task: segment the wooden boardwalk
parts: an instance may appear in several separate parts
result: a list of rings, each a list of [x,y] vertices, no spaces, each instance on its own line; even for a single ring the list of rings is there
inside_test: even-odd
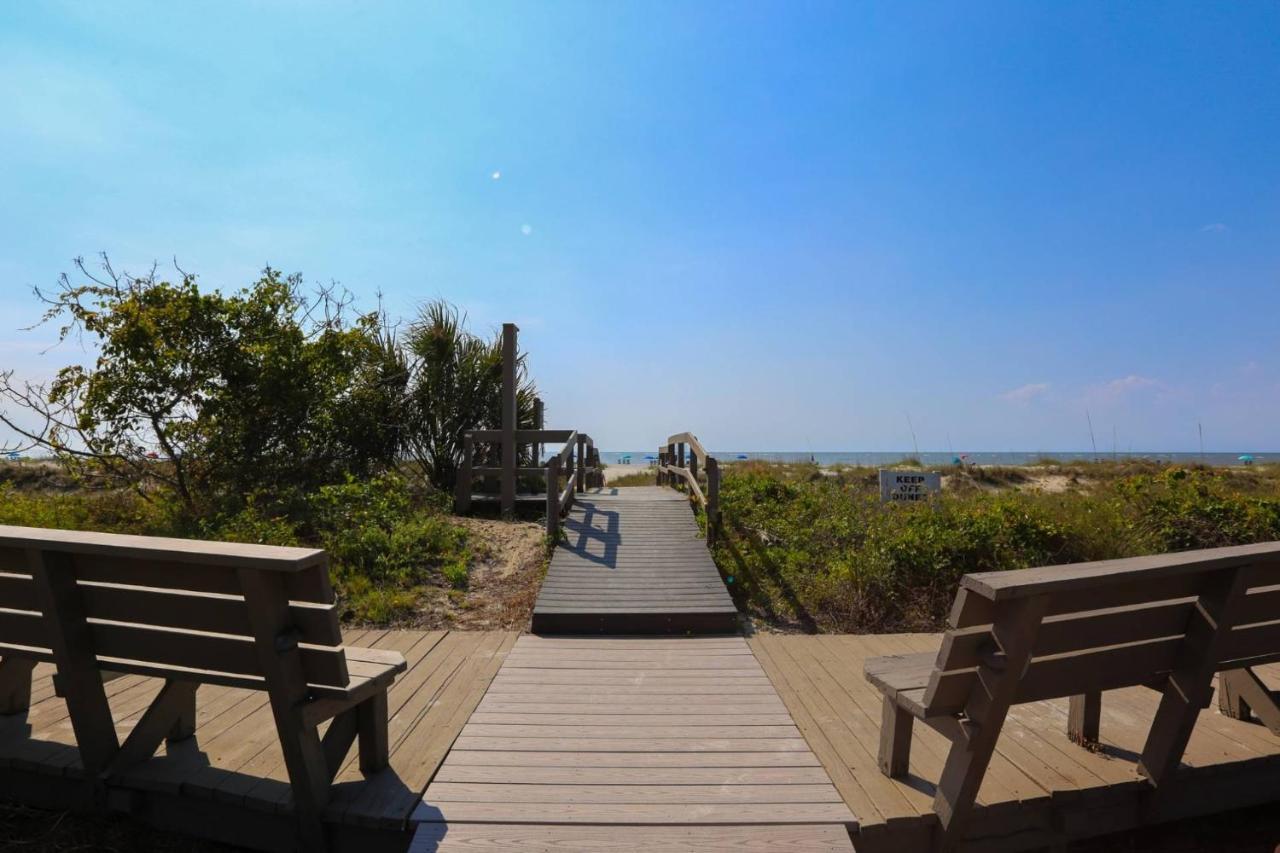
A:
[[[402,652],[410,668],[391,687],[388,698],[391,767],[366,779],[360,774],[353,749],[339,773],[325,817],[337,849],[365,850],[404,850],[409,840],[405,823],[457,735],[483,695],[517,636],[510,632],[432,632],[375,630],[347,632],[347,643]],[[156,826],[258,849],[290,849],[294,835],[289,786],[266,692],[206,685],[198,690],[196,735],[107,782],[107,805]],[[40,663],[35,673],[31,707],[27,713],[0,717],[0,798],[58,809],[88,807],[92,789],[84,777],[65,703],[53,694],[52,665]],[[113,716],[122,739],[135,725],[164,682],[141,676],[122,676],[106,683]]]
[[[909,777],[892,781],[879,772],[880,695],[861,675],[865,657],[934,650],[939,635],[804,636],[760,635],[749,638],[538,638],[506,632],[373,631],[348,632],[348,642],[402,651],[410,667],[389,690],[391,768],[364,780],[349,755],[327,816],[336,851],[405,850],[412,838],[410,816],[423,802],[418,850],[596,851],[849,850],[844,822],[856,818],[858,851],[925,851],[932,828],[932,794],[947,744],[926,726],[917,726]],[[1280,789],[1280,739],[1261,726],[1225,718],[1212,706],[1200,715],[1175,785],[1153,801],[1133,769],[1155,709],[1157,693],[1137,687],[1103,694],[1100,752],[1089,752],[1067,741],[1064,700],[1014,706],[982,787],[968,851],[1018,850],[1135,827],[1147,819],[1175,819],[1273,800]],[[196,737],[107,782],[107,807],[164,829],[262,849],[289,849],[293,831],[283,763],[264,693],[205,685],[198,693]],[[37,668],[30,712],[0,719],[0,799],[57,809],[91,806],[65,706],[53,693],[49,664]],[[126,735],[162,684],[158,679],[127,675],[106,684],[118,730]],[[1280,688],[1280,664],[1259,668],[1271,687]],[[775,823],[784,808],[800,823]]]
[[[459,851],[736,850],[852,851],[848,830],[855,821],[743,638],[546,638],[525,636],[518,641],[428,789],[413,819],[421,822],[412,850],[416,853]]]
[[[1102,703],[1101,750],[1089,751],[1070,742],[1066,736],[1067,700],[1053,700],[1013,706],[1002,731],[995,756],[980,789],[978,807],[963,850],[1025,850],[1132,828],[1148,822],[1191,817],[1275,800],[1280,789],[1280,739],[1262,726],[1221,716],[1215,704],[1201,713],[1174,783],[1155,798],[1134,769],[1159,701],[1159,693],[1140,687],[1105,692]],[[877,762],[881,722],[881,694],[863,678],[863,659],[883,655],[937,651],[940,635],[901,634],[895,635],[800,636],[758,635],[748,641],[812,749],[830,774],[845,803],[859,816],[858,851],[925,851],[936,819],[932,811],[933,792],[950,743],[927,726],[916,725],[909,777],[898,781],[881,774]],[[1272,688],[1280,688],[1280,664],[1258,668]]]
[[[556,548],[533,612],[533,632],[541,634],[727,634],[738,630],[738,613],[700,534],[687,497],[673,490],[651,486],[619,489],[602,489],[578,497],[563,527],[567,539]]]

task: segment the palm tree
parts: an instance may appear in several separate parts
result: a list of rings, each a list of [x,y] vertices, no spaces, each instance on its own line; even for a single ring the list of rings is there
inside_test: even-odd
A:
[[[500,333],[488,341],[467,330],[467,317],[455,306],[439,298],[421,307],[417,319],[410,325],[405,341],[410,361],[405,449],[434,487],[443,490],[452,489],[464,449],[463,432],[475,429],[497,429],[501,427],[502,402],[502,350]],[[536,388],[527,375],[524,353],[518,353],[516,366],[517,388],[517,428],[532,428]],[[490,464],[498,464],[496,446],[490,452]]]

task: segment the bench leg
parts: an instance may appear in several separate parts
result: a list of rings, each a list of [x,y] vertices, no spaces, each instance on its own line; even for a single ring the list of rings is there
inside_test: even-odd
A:
[[[113,770],[121,770],[150,758],[155,752],[162,740],[170,742],[182,739],[173,737],[174,733],[187,732],[182,737],[187,737],[194,728],[195,695],[198,685],[194,682],[167,680],[164,686],[127,737],[111,764]]]
[[[1247,574],[1241,569],[1220,571],[1199,595],[1143,748],[1137,769],[1157,789],[1173,778],[1181,760],[1200,711],[1210,705],[1212,700],[1212,682],[1217,662],[1225,655],[1223,650],[1246,592]]]
[[[966,704],[965,712],[968,722],[961,726],[953,739],[936,791],[933,805],[939,821],[934,838],[934,853],[947,853],[956,849],[963,838],[983,778],[996,749],[998,738],[1018,688],[1018,683],[1030,662],[1036,636],[1049,602],[1048,597],[1042,595],[1010,602],[992,623],[992,633],[1005,655],[1005,667],[999,671],[983,665],[978,668],[976,683]]]
[[[1219,707],[1223,715],[1247,721],[1255,714],[1261,723],[1274,733],[1280,736],[1280,707],[1271,691],[1265,686],[1251,669],[1244,668],[1219,673]]]
[[[358,718],[360,769],[366,776],[375,773],[387,767],[389,763],[389,748],[387,695],[384,689],[357,705]]]
[[[173,744],[194,736],[196,725],[196,697],[198,684],[193,682],[190,691],[183,695],[180,705],[176,707],[173,722],[165,738],[167,744]]]
[[[0,715],[7,715],[19,713],[29,709],[31,696],[32,674],[35,664],[34,660],[10,656],[0,659]]]
[[[1069,700],[1068,735],[1071,741],[1082,746],[1094,745],[1098,743],[1100,734],[1101,691],[1071,696]]]
[[[879,765],[884,774],[892,778],[904,778],[908,773],[914,718],[903,709],[890,697],[882,696],[882,717],[879,748]]]
[[[330,782],[336,776],[357,735],[357,708],[349,708],[333,718],[322,741]]]
[[[298,826],[298,847],[312,853],[323,853],[329,848],[322,817],[329,798],[331,780],[326,752],[320,740],[317,725],[306,718],[304,707],[309,692],[298,647],[289,614],[289,600],[281,573],[241,568],[238,574],[247,605],[257,653],[263,672],[284,760],[291,786],[294,811]]]

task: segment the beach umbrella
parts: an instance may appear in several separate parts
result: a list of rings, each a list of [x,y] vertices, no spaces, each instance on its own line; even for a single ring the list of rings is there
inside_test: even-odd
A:
[[[656,460],[656,456],[649,454],[651,455],[647,455],[643,458],[646,460]]]
[[[1254,462],[1254,457],[1249,454],[1243,454],[1238,457],[1238,460],[1246,464],[1250,464]]]
[[[742,460],[746,460],[750,457],[744,454],[738,454],[735,459]]]

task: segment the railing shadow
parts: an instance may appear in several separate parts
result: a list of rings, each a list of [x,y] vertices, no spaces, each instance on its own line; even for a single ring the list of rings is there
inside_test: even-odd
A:
[[[581,521],[570,516],[562,525],[568,541],[560,544],[560,548],[584,560],[612,569],[616,569],[618,548],[621,538],[619,512],[601,510],[589,501],[579,501],[584,511]],[[589,548],[593,543],[603,543],[603,554],[593,554]],[[605,527],[602,531],[596,527],[596,516],[604,519]],[[572,540],[576,533],[576,541]]]
[[[762,544],[739,526],[726,524],[723,528],[720,542],[729,553],[737,568],[739,577],[757,583],[761,581],[755,574],[734,541],[744,542],[758,563],[763,569],[769,584],[776,588],[791,610],[794,617],[802,626],[807,633],[818,633],[818,625],[780,569]],[[754,602],[765,611],[766,617],[773,621],[782,621],[769,599]],[[745,598],[745,593],[736,591],[735,599]],[[734,535],[726,535],[731,529]],[[740,583],[732,586],[741,588]]]

